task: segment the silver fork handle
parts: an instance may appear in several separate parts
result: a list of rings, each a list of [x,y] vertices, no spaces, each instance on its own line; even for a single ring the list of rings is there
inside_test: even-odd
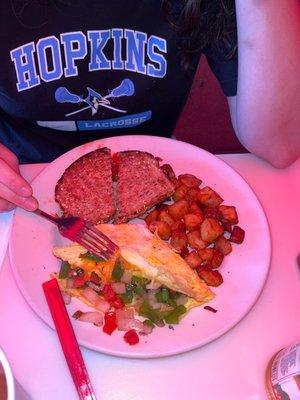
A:
[[[39,209],[34,210],[36,211],[32,211],[36,214],[43,217],[48,220],[49,220],[55,224],[59,223],[58,222],[58,218],[54,217],[47,213]]]

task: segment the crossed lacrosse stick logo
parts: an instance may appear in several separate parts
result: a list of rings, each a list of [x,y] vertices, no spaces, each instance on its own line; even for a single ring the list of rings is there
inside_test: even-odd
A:
[[[124,79],[119,86],[110,91],[109,95],[103,96],[88,86],[87,88],[88,94],[85,98],[76,94],[71,93],[66,87],[60,87],[56,89],[55,94],[55,98],[57,102],[62,103],[70,103],[79,104],[86,103],[87,106],[72,112],[65,115],[67,117],[81,112],[87,109],[91,109],[93,115],[97,113],[99,107],[102,107],[110,109],[120,113],[125,113],[128,111],[111,106],[110,99],[116,98],[124,96],[133,96],[135,89],[133,82],[129,79]]]

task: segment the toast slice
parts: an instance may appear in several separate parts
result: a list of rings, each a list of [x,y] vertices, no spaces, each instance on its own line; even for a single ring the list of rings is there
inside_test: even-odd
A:
[[[142,214],[155,205],[165,200],[173,194],[175,187],[163,168],[159,166],[159,160],[147,152],[139,151],[124,151],[114,154],[114,160],[118,165],[116,195],[117,208],[115,218],[115,223],[123,223]]]
[[[55,199],[62,209],[64,216],[75,216],[80,217],[94,224],[107,222],[112,219],[115,212],[115,205],[113,189],[112,166],[111,151],[107,148],[102,148],[91,152],[81,157],[69,166],[65,171],[57,183],[55,190]]]

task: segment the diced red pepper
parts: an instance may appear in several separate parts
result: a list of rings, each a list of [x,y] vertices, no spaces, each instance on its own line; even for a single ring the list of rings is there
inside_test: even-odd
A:
[[[243,242],[245,235],[245,231],[243,229],[236,225],[235,227],[234,225],[230,238],[228,239],[232,242],[239,244]]]
[[[125,305],[123,301],[120,297],[116,296],[110,301],[111,306],[112,306],[116,309],[120,309],[124,307],[124,305]]]
[[[106,312],[104,316],[104,319],[103,332],[108,333],[106,334],[110,335],[115,331],[117,327],[117,323],[116,314],[115,312]]]
[[[92,272],[89,279],[90,281],[96,284],[100,284],[101,283],[101,279],[100,279],[99,275],[94,272]]]
[[[114,299],[116,295],[111,285],[109,284],[105,284],[107,285],[104,285],[103,289],[102,293],[103,291],[104,300],[108,302],[110,302]]]
[[[139,343],[139,337],[136,331],[137,330],[131,329],[125,333],[123,337],[125,342],[129,344],[130,345],[134,345],[138,343]]]
[[[76,288],[82,287],[85,283],[85,280],[83,276],[77,276],[79,277],[75,277],[73,282],[73,286]]]

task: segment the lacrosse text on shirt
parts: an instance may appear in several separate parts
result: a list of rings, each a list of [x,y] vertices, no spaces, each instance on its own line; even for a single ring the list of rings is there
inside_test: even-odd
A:
[[[16,87],[19,92],[40,85],[42,81],[47,82],[58,80],[63,76],[67,78],[77,76],[81,60],[88,57],[88,71],[115,70],[124,70],[159,78],[163,78],[166,74],[167,68],[167,61],[163,54],[167,52],[167,43],[165,39],[153,35],[149,36],[143,32],[127,29],[115,28],[104,30],[89,30],[86,35],[80,31],[62,33],[59,38],[52,36],[42,38],[36,42],[30,42],[16,48],[10,52],[11,59],[15,67],[17,79]]]

